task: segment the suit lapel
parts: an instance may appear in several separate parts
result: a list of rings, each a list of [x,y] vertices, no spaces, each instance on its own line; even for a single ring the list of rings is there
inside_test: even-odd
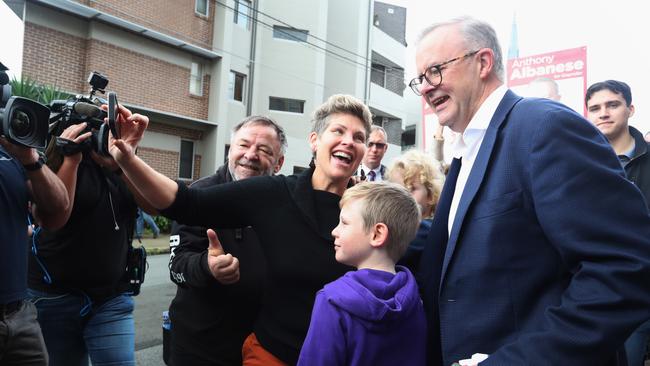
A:
[[[476,195],[484,178],[496,140],[498,132],[509,113],[516,103],[522,99],[511,91],[508,90],[499,104],[491,120],[473,165],[457,208],[453,227],[448,242],[443,263],[441,279],[441,286],[443,282],[448,265],[454,253],[457,242],[469,207]]]

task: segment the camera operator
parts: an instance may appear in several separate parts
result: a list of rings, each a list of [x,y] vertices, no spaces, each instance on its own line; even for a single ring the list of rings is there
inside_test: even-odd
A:
[[[48,163],[64,183],[73,206],[64,226],[58,230],[40,229],[34,233],[33,250],[37,255],[30,256],[29,269],[29,292],[38,311],[38,317],[50,358],[50,366],[86,366],[89,356],[93,365],[135,365],[134,354],[135,335],[133,315],[134,302],[125,279],[125,269],[133,232],[137,205],[113,159],[99,154],[96,147],[90,142],[92,135],[86,122],[66,126],[58,138],[53,137],[46,152]]]
[[[43,165],[43,161],[35,149],[9,143],[4,137],[0,137],[0,238],[0,249],[2,253],[0,257],[0,330],[0,365],[47,365],[48,359],[40,327],[36,320],[36,311],[32,302],[24,301],[27,297],[27,252],[25,245],[28,239],[28,200],[34,203],[32,212],[39,225],[52,229],[60,228],[66,221],[62,218],[70,213],[71,207],[64,184],[50,169]]]

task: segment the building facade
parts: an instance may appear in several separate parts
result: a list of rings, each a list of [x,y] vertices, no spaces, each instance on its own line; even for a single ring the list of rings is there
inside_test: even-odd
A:
[[[146,0],[134,2],[115,0],[29,0],[13,3],[12,8],[24,21],[23,74],[41,83],[55,85],[64,91],[75,94],[88,92],[87,77],[91,71],[98,71],[110,79],[107,89],[116,92],[120,102],[135,111],[149,116],[151,123],[137,153],[156,169],[174,179],[194,180],[213,173],[226,159],[231,128],[248,114],[259,114],[271,116],[286,129],[289,145],[282,173],[291,174],[308,165],[311,155],[307,139],[311,126],[311,112],[332,94],[344,93],[354,95],[369,104],[374,116],[374,123],[382,125],[388,132],[390,145],[386,159],[399,154],[402,137],[402,124],[406,117],[404,92],[405,32],[406,12],[404,8],[370,0],[351,1],[341,0]]]

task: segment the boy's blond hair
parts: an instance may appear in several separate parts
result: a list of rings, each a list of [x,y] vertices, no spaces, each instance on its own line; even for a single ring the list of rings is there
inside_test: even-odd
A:
[[[420,211],[417,204],[409,192],[400,185],[388,182],[369,182],[356,185],[346,190],[340,202],[341,207],[353,201],[362,200],[361,216],[363,220],[363,226],[366,232],[370,231],[375,224],[382,223],[388,227],[388,236],[385,245],[388,255],[396,262],[402,257],[409,244],[415,237],[420,221]]]
[[[428,202],[432,207],[432,216],[434,213],[444,184],[445,176],[437,169],[433,159],[423,152],[416,150],[409,150],[393,161],[387,171],[386,176],[391,177],[395,172],[399,172],[402,176],[405,187],[410,191],[414,182],[419,179],[420,183],[424,186],[428,194]]]

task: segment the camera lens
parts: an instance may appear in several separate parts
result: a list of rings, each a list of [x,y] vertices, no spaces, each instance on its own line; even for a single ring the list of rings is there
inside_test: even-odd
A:
[[[33,129],[31,121],[29,114],[21,110],[18,109],[14,111],[11,117],[10,123],[10,127],[14,134],[18,138],[23,138],[29,136]]]

